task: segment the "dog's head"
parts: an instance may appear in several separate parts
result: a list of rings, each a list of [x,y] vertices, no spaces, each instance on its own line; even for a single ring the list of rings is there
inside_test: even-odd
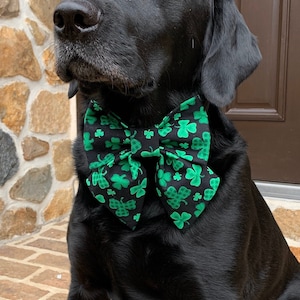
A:
[[[112,95],[115,100],[114,105],[126,102],[146,103],[155,102],[164,107],[162,101],[155,98],[166,96],[171,92],[200,94],[210,102],[221,107],[230,103],[234,96],[236,87],[251,74],[261,59],[256,40],[248,29],[233,0],[125,0],[63,0],[57,7],[54,14],[57,66],[57,72],[61,79],[67,82],[71,81],[79,83],[79,88],[86,93],[101,93],[101,96]],[[70,96],[76,92],[76,85],[72,84]],[[154,104],[153,109],[159,109]]]

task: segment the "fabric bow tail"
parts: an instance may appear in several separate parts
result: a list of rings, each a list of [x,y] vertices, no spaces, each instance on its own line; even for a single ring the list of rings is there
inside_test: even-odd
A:
[[[146,171],[139,161],[134,158],[134,154],[141,148],[141,143],[135,139],[135,132],[132,132],[116,115],[110,114],[105,114],[96,101],[91,101],[90,105],[86,113],[84,123],[84,146],[89,165],[90,173],[86,180],[87,185],[92,194],[100,203],[104,205],[117,217],[125,224],[132,229],[135,229],[141,215],[147,184],[147,176]]]
[[[184,230],[190,227],[203,212],[216,193],[220,183],[220,179],[207,165],[209,157],[211,138],[208,122],[208,117],[203,105],[198,97],[194,97],[184,102],[157,126],[158,133],[161,137],[161,156],[157,165],[156,181],[157,183],[157,193],[162,199],[165,208],[177,228]]]
[[[215,175],[211,169],[204,164],[201,164],[194,161],[187,160],[186,154],[167,152],[166,157],[162,156],[159,162],[156,180],[157,182],[157,193],[161,198],[165,208],[177,228],[185,230],[191,226],[202,213],[214,196],[220,183],[219,177]]]

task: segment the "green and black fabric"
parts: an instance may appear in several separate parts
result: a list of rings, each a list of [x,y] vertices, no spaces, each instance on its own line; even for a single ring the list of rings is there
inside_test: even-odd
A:
[[[180,106],[164,117],[160,124],[147,129],[135,128],[130,128],[115,114],[102,109],[97,102],[92,100],[85,114],[83,138],[84,146],[89,164],[90,174],[85,181],[94,197],[124,223],[129,227],[134,230],[141,216],[143,209],[143,205],[148,180],[146,170],[143,166],[142,161],[148,158],[157,158],[156,173],[156,190],[168,215],[177,227],[184,230],[188,228],[202,213],[215,194],[220,183],[220,178],[207,166],[210,150],[211,137],[208,122],[208,117],[200,98],[197,96],[184,101]]]

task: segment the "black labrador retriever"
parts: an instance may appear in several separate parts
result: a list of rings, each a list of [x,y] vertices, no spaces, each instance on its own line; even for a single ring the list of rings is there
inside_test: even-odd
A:
[[[61,79],[70,83],[69,97],[77,94],[81,109],[79,135],[73,147],[79,181],[79,187],[70,219],[68,234],[68,246],[71,265],[71,284],[68,299],[159,300],[206,299],[293,300],[300,299],[300,265],[290,251],[264,200],[252,181],[245,143],[220,109],[232,101],[237,86],[252,73],[261,59],[256,40],[249,31],[233,0],[63,0],[57,7],[54,14],[57,72]]]

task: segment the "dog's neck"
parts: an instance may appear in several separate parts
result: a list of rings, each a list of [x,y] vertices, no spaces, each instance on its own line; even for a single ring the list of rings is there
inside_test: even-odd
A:
[[[172,108],[169,102],[167,93],[155,92],[146,96],[138,98],[131,97],[110,91],[110,92],[103,94],[103,105],[110,110],[114,112],[122,118],[125,122],[131,126],[136,127],[147,127],[152,126],[160,121]]]
[[[136,98],[129,95],[124,95],[111,89],[104,87],[95,89],[92,93],[90,89],[88,94],[84,88],[80,88],[77,97],[83,108],[84,111],[89,100],[93,99],[99,102],[101,106],[117,114],[127,124],[134,127],[150,127],[160,122],[162,118],[175,108],[186,99],[197,95],[197,91],[188,93],[180,92],[176,92],[170,93],[163,89],[159,89],[143,97]]]

